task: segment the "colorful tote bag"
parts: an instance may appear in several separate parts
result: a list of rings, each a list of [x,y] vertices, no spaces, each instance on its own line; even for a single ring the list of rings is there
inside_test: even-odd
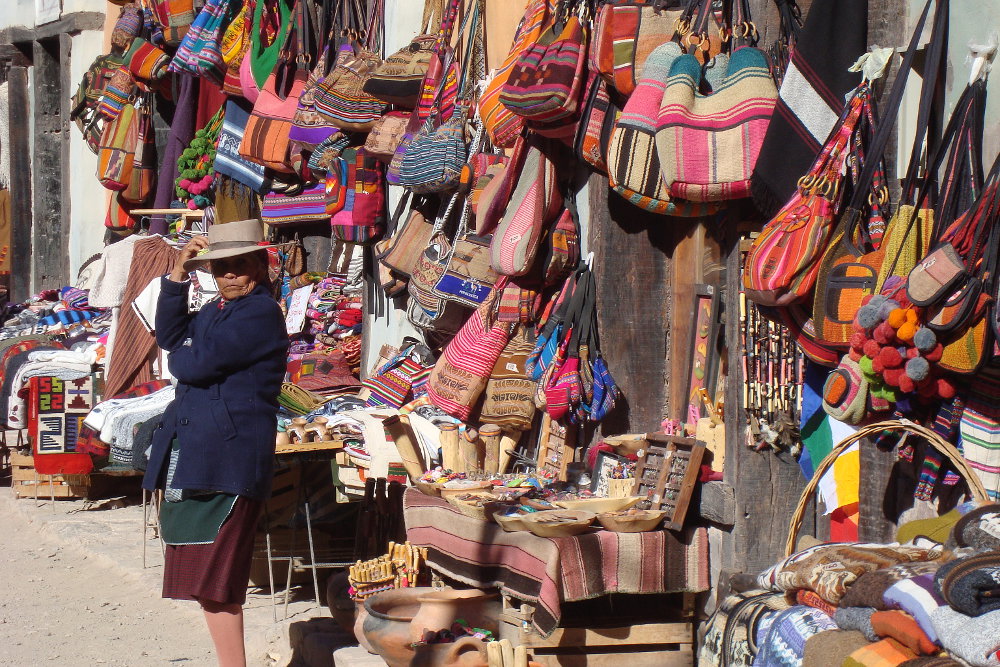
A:
[[[668,42],[653,50],[648,58],[640,80],[634,92],[626,103],[611,134],[607,156],[607,169],[612,190],[640,208],[655,213],[674,216],[693,217],[711,214],[719,208],[716,204],[673,201],[664,181],[655,137],[659,107],[671,65],[684,52],[676,42]],[[722,69],[710,68],[706,74],[710,79]],[[725,60],[726,56],[719,55],[715,61]]]
[[[223,30],[230,24],[240,8],[241,4],[240,0],[208,0],[189,27],[167,69],[174,73],[185,73],[194,76],[204,77],[217,84],[221,84],[227,67],[221,49]]]
[[[750,178],[777,99],[777,90],[771,77],[767,56],[758,49],[746,46],[731,53],[723,81],[709,94],[701,94],[702,66],[694,55],[684,54],[672,63],[659,111],[656,140],[664,181],[672,196],[691,201],[720,201],[749,197]]]
[[[290,133],[293,117],[309,71],[294,63],[289,53],[280,59],[275,71],[270,74],[257,99],[248,120],[240,146],[240,155],[249,160],[278,172],[289,173],[294,172],[289,162],[290,152]]]
[[[503,288],[502,281],[494,289],[491,296],[475,311],[445,348],[435,365],[428,383],[428,396],[433,404],[447,413],[463,421],[467,420],[483,392],[498,358],[508,343],[512,327],[511,323],[497,322],[494,311],[498,290]]]
[[[118,116],[106,125],[102,134],[98,154],[98,179],[103,186],[111,190],[123,190],[127,188],[132,176],[133,164],[139,131],[139,114],[133,104],[126,104]]]
[[[261,220],[268,225],[281,226],[297,223],[327,220],[329,216],[326,210],[326,188],[324,183],[319,183],[304,189],[299,193],[294,195],[289,195],[273,192],[266,193],[263,198],[260,212]]]
[[[502,428],[518,431],[530,430],[536,409],[533,400],[536,383],[528,377],[526,367],[527,358],[533,350],[534,344],[529,327],[517,326],[498,358],[491,373],[484,390],[483,404],[478,420],[485,423],[498,425]]]
[[[271,180],[265,176],[265,166],[247,160],[240,153],[240,147],[250,115],[246,101],[230,99],[226,104],[223,120],[217,143],[215,160],[213,166],[216,172],[229,177],[245,185],[258,194],[263,194],[270,190]]]

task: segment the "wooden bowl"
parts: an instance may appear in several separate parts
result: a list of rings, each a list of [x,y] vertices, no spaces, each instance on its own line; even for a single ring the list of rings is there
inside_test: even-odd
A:
[[[485,521],[489,520],[492,514],[489,510],[490,506],[494,504],[495,498],[492,494],[481,492],[474,492],[464,491],[462,494],[476,496],[477,500],[467,500],[462,498],[457,493],[444,498],[451,504],[457,508],[462,513],[467,516]],[[493,507],[493,513],[497,509]]]
[[[458,480],[453,480],[442,485],[438,485],[440,488],[440,496],[445,499],[454,496],[469,493],[477,493],[481,491],[490,491],[493,487],[492,483],[488,481]]]
[[[627,509],[644,499],[639,496],[631,496],[624,498],[588,498],[573,500],[563,500],[554,502],[555,505],[568,509],[573,509],[586,510],[597,514],[617,511]]]
[[[597,521],[606,529],[613,532],[628,533],[645,532],[655,529],[662,521],[667,512],[662,510],[643,510],[633,514],[603,513],[597,515]]]
[[[568,537],[580,534],[589,530],[596,517],[595,513],[584,510],[565,510],[548,510],[522,516],[522,522],[530,532],[539,537]]]
[[[493,516],[494,521],[499,525],[507,532],[516,532],[529,530],[523,521],[524,515],[519,514],[511,515],[504,515],[496,512]]]
[[[434,497],[441,497],[441,485],[436,483],[419,481],[420,480],[414,482],[415,487],[425,494]]]

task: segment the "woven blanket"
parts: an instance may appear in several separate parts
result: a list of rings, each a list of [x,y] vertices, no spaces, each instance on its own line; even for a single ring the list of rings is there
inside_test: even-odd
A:
[[[33,445],[34,465],[39,474],[88,474],[94,466],[90,456],[76,452],[76,443],[84,417],[92,409],[94,402],[93,378],[89,375],[81,379],[66,380],[50,376],[32,377],[29,381],[28,411],[29,415],[28,429]]]
[[[409,542],[428,549],[428,564],[435,571],[471,586],[487,588],[497,587],[514,597],[536,605],[532,623],[543,636],[549,636],[559,624],[561,602],[587,599],[610,593],[636,593],[649,594],[705,591],[709,588],[707,531],[702,528],[688,531],[681,537],[667,530],[632,534],[601,531],[570,538],[539,538],[527,532],[506,532],[494,524],[466,516],[445,501],[410,488],[404,496],[404,516]]]

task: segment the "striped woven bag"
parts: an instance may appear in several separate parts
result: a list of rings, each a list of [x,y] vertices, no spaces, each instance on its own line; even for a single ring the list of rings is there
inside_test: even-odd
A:
[[[978,373],[969,387],[965,406],[960,423],[961,445],[963,456],[969,464],[977,473],[987,492],[994,501],[1000,501],[1000,403],[1000,375],[996,369],[988,368]]]
[[[223,31],[233,20],[242,5],[238,0],[207,0],[206,4],[188,28],[168,68],[171,73],[184,73],[205,78],[217,84],[221,84],[227,67],[223,57],[221,46]]]
[[[800,179],[798,190],[773,219],[768,222],[753,243],[744,263],[743,281],[748,299],[765,306],[785,306],[806,301],[812,297],[822,255],[827,249],[834,224],[834,212],[842,194],[840,185],[847,146],[861,115],[864,103],[860,96],[854,94],[808,173]]]
[[[288,195],[272,192],[265,194],[262,202],[260,214],[261,220],[268,225],[277,226],[285,226],[296,223],[320,221],[329,218],[326,209],[326,189],[324,183],[319,183],[313,186],[306,188],[296,195]]]
[[[514,113],[530,121],[549,124],[572,117],[578,110],[581,102],[581,88],[586,82],[586,62],[587,28],[578,17],[572,15],[558,32],[556,24],[552,24],[540,38],[526,49],[511,70],[499,96],[500,102]]]
[[[452,191],[458,187],[462,170],[468,159],[468,147],[465,137],[465,127],[469,109],[468,104],[461,104],[449,120],[435,129],[435,117],[429,118],[422,129],[413,140],[403,156],[399,171],[399,185],[421,194]]]
[[[650,212],[672,216],[693,217],[708,215],[719,209],[718,205],[710,203],[694,203],[672,200],[663,181],[659,157],[655,142],[656,121],[668,74],[673,61],[684,52],[676,42],[667,42],[654,50],[648,58],[636,89],[626,103],[611,135],[607,157],[607,166],[611,188],[631,203]],[[710,68],[707,73],[710,80],[723,68]],[[728,57],[720,54],[716,60],[721,63]]]
[[[278,172],[289,173],[294,172],[289,162],[291,120],[296,110],[298,101],[308,76],[308,70],[301,65],[296,65],[290,52],[284,50],[275,71],[270,74],[255,103],[248,120],[239,150],[241,156],[251,161]],[[279,91],[279,76],[282,84]]]
[[[672,196],[692,201],[720,201],[749,197],[750,178],[777,99],[777,90],[771,77],[767,56],[760,49],[744,47],[735,50],[730,56],[724,81],[709,94],[699,93],[703,67],[694,55],[685,54],[677,58],[671,66],[658,117],[656,143],[664,178]]]
[[[445,348],[431,373],[428,384],[428,395],[432,403],[445,412],[463,421],[467,420],[485,388],[497,360],[509,341],[512,329],[512,324],[497,321],[494,313],[497,298],[505,283],[505,279],[501,278],[485,302],[475,311]]]
[[[97,176],[102,185],[111,190],[124,190],[130,182],[133,168],[134,153],[137,145],[139,126],[137,109],[131,104],[126,104],[119,115],[104,127],[99,146]]]
[[[523,119],[505,106],[500,100],[500,94],[509,77],[510,71],[518,61],[523,51],[541,35],[549,16],[549,0],[531,0],[519,25],[509,53],[503,63],[495,72],[479,98],[479,111],[490,140],[494,146],[506,148],[512,147],[523,127]]]

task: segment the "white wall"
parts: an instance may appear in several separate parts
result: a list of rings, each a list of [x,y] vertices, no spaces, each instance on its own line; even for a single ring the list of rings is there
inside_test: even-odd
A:
[[[82,263],[92,255],[100,251],[103,246],[104,224],[107,207],[106,191],[99,184],[96,177],[97,157],[87,146],[80,131],[71,122],[70,129],[70,162],[63,176],[70,179],[70,196],[69,279],[74,280]],[[104,37],[101,31],[88,31],[73,36],[70,66],[73,90],[67,91],[66,95],[72,95],[77,84],[94,59],[104,53]]]

